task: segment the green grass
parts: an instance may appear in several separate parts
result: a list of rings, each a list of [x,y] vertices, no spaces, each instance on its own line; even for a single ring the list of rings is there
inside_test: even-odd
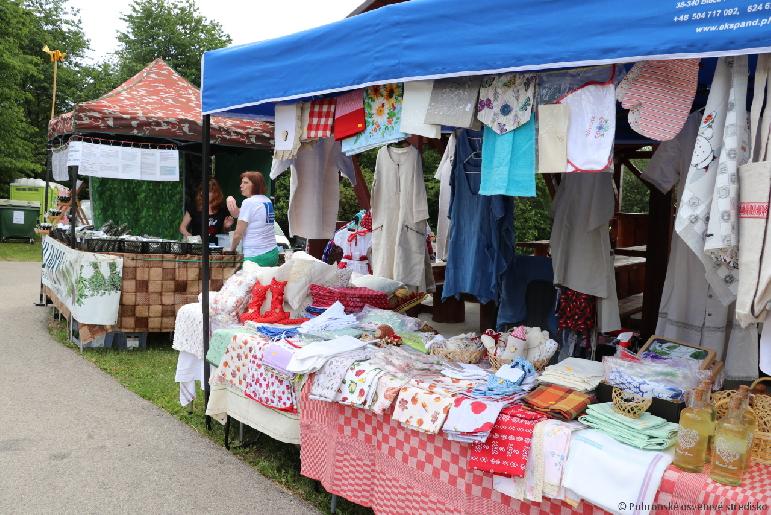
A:
[[[17,241],[5,242],[0,242],[0,261],[18,261],[37,262],[41,261],[41,239],[37,237],[34,244],[30,244],[26,242]]]
[[[178,353],[171,348],[168,339],[162,338],[148,342],[147,350],[124,351],[101,349],[85,349],[82,356],[102,370],[114,377],[120,384],[141,397],[151,402],[190,426],[202,435],[224,446],[224,429],[218,422],[212,420],[212,431],[206,431],[202,393],[199,389],[192,412],[180,406],[178,401],[179,393],[178,385],[174,381]],[[324,512],[329,512],[330,495],[324,492],[314,492],[314,481],[300,475],[300,455],[298,447],[280,442],[245,427],[244,432],[245,442],[257,440],[254,445],[242,447],[237,442],[237,423],[231,424],[231,452],[256,469],[259,473],[284,487]],[[50,320],[49,333],[58,341],[75,352],[79,352],[78,347],[68,340],[65,322]],[[339,498],[337,513],[345,514],[370,514],[372,511]]]

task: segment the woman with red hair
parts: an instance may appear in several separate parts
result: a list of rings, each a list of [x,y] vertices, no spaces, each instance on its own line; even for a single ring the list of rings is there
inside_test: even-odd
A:
[[[213,237],[230,229],[233,225],[234,219],[228,214],[221,189],[217,181],[212,178],[209,183],[209,206],[208,229],[209,236]],[[179,230],[184,237],[197,236],[201,236],[201,222],[203,207],[203,197],[201,184],[197,189],[193,205],[187,205]]]
[[[274,229],[275,219],[273,205],[270,199],[265,195],[266,191],[265,181],[261,173],[253,171],[248,171],[241,174],[240,190],[242,195],[246,197],[239,210],[235,205],[235,201],[230,196],[228,199],[228,208],[233,214],[238,216],[236,228],[231,244],[231,251],[235,251],[239,244],[243,239],[243,248],[244,260],[254,262],[261,266],[274,266],[278,264],[279,254]]]

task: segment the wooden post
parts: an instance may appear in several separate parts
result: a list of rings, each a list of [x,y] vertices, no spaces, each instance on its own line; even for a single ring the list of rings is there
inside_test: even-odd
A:
[[[643,342],[655,333],[663,287],[666,276],[673,224],[672,209],[672,193],[663,194],[656,187],[649,187],[650,192],[649,203],[649,216],[646,258],[645,286],[643,298],[642,324],[641,335]]]
[[[360,208],[368,210],[371,208],[371,197],[364,177],[361,171],[359,164],[358,156],[353,156],[352,161],[355,173],[356,180],[356,184],[354,187],[354,192],[357,198]]]

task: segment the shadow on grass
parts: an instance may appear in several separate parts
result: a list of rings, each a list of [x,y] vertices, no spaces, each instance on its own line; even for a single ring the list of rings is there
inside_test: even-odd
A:
[[[203,401],[203,392],[199,391],[191,412],[179,405],[179,389],[174,380],[178,352],[172,349],[167,337],[150,338],[147,349],[141,350],[85,349],[82,356],[102,370],[114,377],[120,384],[174,416],[217,444],[224,446],[224,429],[218,422],[212,420],[212,431],[206,431]],[[322,511],[328,513],[331,495],[314,491],[314,481],[300,475],[300,452],[297,446],[280,442],[244,426],[244,440],[255,444],[242,447],[236,441],[238,424],[231,424],[231,452],[256,469],[259,473],[281,485]],[[49,332],[54,339],[78,353],[78,347],[68,339],[66,324],[62,321],[49,320]],[[372,510],[357,505],[340,498],[336,512],[346,515],[371,514]],[[227,481],[227,478],[212,478],[213,482],[219,480]]]

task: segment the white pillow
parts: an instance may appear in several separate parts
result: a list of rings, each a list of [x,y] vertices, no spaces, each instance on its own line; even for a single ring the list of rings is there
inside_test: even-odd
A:
[[[294,312],[304,306],[309,305],[309,288],[311,284],[318,284],[333,287],[343,287],[348,286],[351,275],[351,269],[340,269],[333,265],[329,265],[304,253],[297,258],[293,257],[291,261],[292,265],[285,290],[284,301]]]
[[[358,287],[364,287],[391,295],[396,290],[405,284],[395,280],[383,277],[371,275],[363,275],[359,277],[351,279],[351,285]]]
[[[257,279],[257,273],[245,270],[241,270],[227,279],[218,293],[210,301],[210,313],[215,316],[220,315],[231,315],[239,313],[249,301],[252,287]]]

